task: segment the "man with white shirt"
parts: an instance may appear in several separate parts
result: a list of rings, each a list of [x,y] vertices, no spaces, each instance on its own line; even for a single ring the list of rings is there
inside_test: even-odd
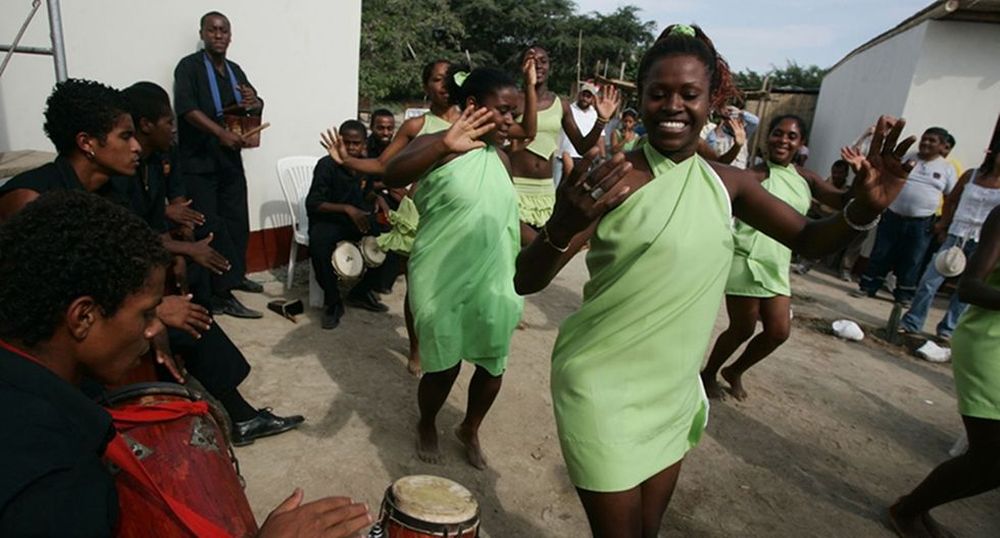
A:
[[[759,124],[759,118],[753,114],[732,105],[727,105],[721,112],[722,120],[712,129],[703,133],[703,139],[718,156],[717,161],[743,169],[748,167],[749,150],[748,142],[753,136]]]
[[[597,109],[593,106],[600,89],[596,85],[588,81],[580,82],[580,88],[577,95],[577,100],[569,106],[575,122],[581,133],[589,133],[598,119]],[[557,186],[562,174],[562,162],[560,156],[567,152],[576,164],[582,158],[564,132],[561,133],[559,150],[554,161],[555,171],[554,175]],[[600,150],[603,157],[605,145],[605,138],[603,133],[596,145]]]
[[[908,304],[913,298],[919,276],[920,264],[931,240],[933,221],[943,195],[949,194],[956,184],[957,179],[954,167],[940,155],[947,138],[947,131],[939,127],[932,127],[924,132],[920,140],[917,153],[906,156],[904,162],[915,161],[914,166],[900,194],[884,213],[877,231],[876,241],[867,270],[860,280],[858,295],[875,296],[888,272],[892,271],[898,280],[893,294],[897,302]]]

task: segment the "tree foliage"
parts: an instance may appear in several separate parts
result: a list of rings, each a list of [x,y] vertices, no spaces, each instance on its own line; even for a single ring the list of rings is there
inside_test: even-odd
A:
[[[738,87],[744,90],[758,90],[762,87],[765,77],[771,75],[770,88],[779,88],[818,89],[827,70],[814,65],[802,66],[793,61],[788,61],[784,68],[778,68],[773,66],[771,71],[762,74],[752,70],[746,70],[734,73],[734,79]]]
[[[623,61],[626,65],[626,78],[632,81],[642,51],[652,43],[656,23],[640,20],[638,7],[624,6],[609,14],[596,13],[576,14],[576,4],[570,0],[364,0],[362,6],[360,95],[374,100],[420,97],[419,70],[425,62],[438,58],[457,60],[471,59],[474,66],[501,66],[517,74],[520,54],[531,45],[541,45],[549,52],[551,61],[549,86],[560,93],[568,92],[576,80],[578,38],[582,30],[582,77],[593,77],[596,62],[609,63],[608,75],[617,79]]]

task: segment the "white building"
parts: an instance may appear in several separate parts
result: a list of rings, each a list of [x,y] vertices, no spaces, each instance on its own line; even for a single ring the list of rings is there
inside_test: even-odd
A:
[[[216,0],[210,3],[196,0],[103,0],[99,2],[62,1],[61,10],[69,77],[94,79],[121,88],[141,80],[153,81],[172,92],[174,68],[179,60],[199,47],[199,18],[212,9],[225,13],[232,23],[233,37],[228,57],[242,66],[265,102],[264,119],[272,124],[263,134],[261,147],[243,152],[249,188],[250,219],[252,234],[248,258],[250,270],[259,270],[286,260],[291,232],[287,210],[276,176],[275,162],[288,155],[319,155],[325,153],[318,143],[320,131],[357,115],[361,0]],[[52,57],[16,54],[0,79],[0,152],[18,150],[53,150],[42,129],[44,103],[55,82]],[[31,7],[31,0],[4,0],[0,13],[0,43],[10,44]],[[49,28],[44,1],[20,45],[50,48]]]
[[[1000,0],[939,0],[892,29],[878,36],[851,52],[833,67],[823,80],[811,133],[809,166],[823,175],[839,156],[839,147],[852,143],[881,114],[900,116],[907,120],[906,134],[920,135],[925,128],[943,126],[956,137],[957,145],[951,155],[967,168],[981,165],[985,151],[1000,121]]]

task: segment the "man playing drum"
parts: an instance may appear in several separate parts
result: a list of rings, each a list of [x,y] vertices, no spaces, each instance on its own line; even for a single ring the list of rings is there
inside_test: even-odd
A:
[[[54,192],[41,196],[0,227],[0,341],[0,405],[11,411],[0,430],[0,536],[111,536],[121,514],[132,507],[119,505],[114,479],[101,458],[116,435],[109,414],[76,388],[85,378],[113,384],[135,365],[149,347],[148,340],[164,328],[154,313],[161,299],[169,256],[150,227],[124,209],[93,194],[78,192]],[[364,505],[343,497],[329,497],[302,505],[302,492],[298,489],[266,518],[257,536],[354,536],[373,521]]]
[[[344,313],[344,302],[340,296],[338,275],[330,261],[339,242],[345,241],[356,242],[366,235],[377,235],[380,227],[373,214],[376,209],[387,214],[389,209],[384,199],[374,194],[369,179],[325,156],[316,165],[312,182],[305,202],[309,221],[309,250],[316,279],[324,291],[324,314],[322,320],[322,329],[335,329]],[[388,312],[388,307],[379,300],[373,290],[383,281],[383,272],[392,269],[388,263],[369,269],[347,294],[346,304],[374,312]],[[347,120],[339,127],[339,135],[348,154],[356,158],[364,157],[367,132],[364,124],[356,120]]]

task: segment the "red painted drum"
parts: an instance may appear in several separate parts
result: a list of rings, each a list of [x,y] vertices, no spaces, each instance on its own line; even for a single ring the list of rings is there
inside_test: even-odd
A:
[[[478,536],[480,520],[478,504],[469,490],[454,481],[430,475],[416,475],[400,478],[388,488],[383,499],[379,521],[369,536],[378,536],[388,538],[474,538]]]
[[[108,459],[122,465],[110,465],[115,474],[120,510],[118,536],[129,537],[168,536],[190,536],[204,533],[193,529],[213,529],[212,535],[240,537],[256,535],[257,526],[244,491],[236,459],[229,444],[228,433],[219,424],[226,424],[224,413],[199,393],[184,386],[170,383],[141,383],[123,387],[108,394],[103,402],[113,417],[120,439],[124,440],[126,458],[110,456],[114,452],[109,446]]]

